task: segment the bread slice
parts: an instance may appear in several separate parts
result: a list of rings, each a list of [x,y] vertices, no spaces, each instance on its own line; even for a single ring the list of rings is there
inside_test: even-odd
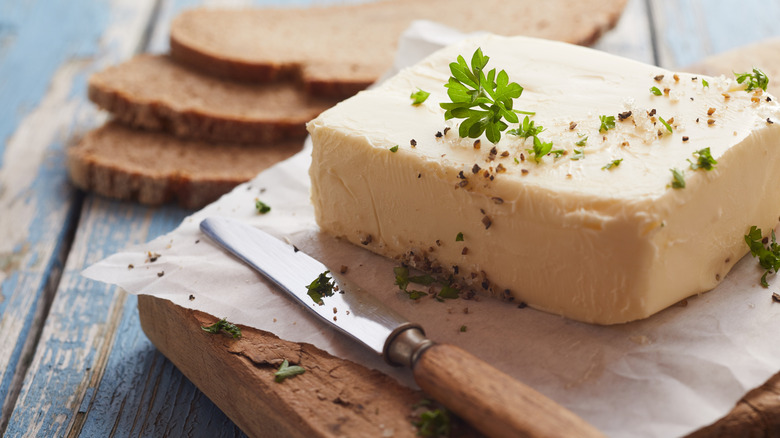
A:
[[[136,128],[167,131],[178,137],[216,142],[265,144],[292,139],[303,139],[307,133],[303,124],[337,102],[308,97],[296,83],[252,84],[226,81],[196,72],[175,63],[167,55],[137,55],[128,61],[96,73],[90,78],[88,92],[91,100],[114,115],[117,120]]]
[[[275,143],[260,147],[236,144],[217,144],[179,139],[164,133],[134,130],[114,121],[88,133],[77,145],[68,148],[68,171],[73,184],[82,189],[113,198],[138,201],[143,204],[156,205],[176,201],[184,208],[196,209],[214,201],[237,185],[254,177],[259,172],[275,163],[291,156],[302,149],[303,142],[297,141]]]
[[[346,97],[371,84],[391,66],[398,37],[413,20],[422,19],[437,21],[465,32],[484,30],[503,35],[519,34],[588,45],[594,42],[604,32],[614,26],[627,0],[604,0],[597,3],[560,0],[512,0],[484,0],[475,3],[471,0],[398,0],[331,7],[268,9],[195,9],[183,12],[172,21],[170,33],[171,56],[179,62],[220,77],[245,81],[265,82],[282,78],[298,77],[313,96]]]

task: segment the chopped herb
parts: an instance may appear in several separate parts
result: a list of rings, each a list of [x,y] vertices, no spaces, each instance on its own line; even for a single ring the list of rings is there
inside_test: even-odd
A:
[[[421,90],[423,89],[418,88],[418,91],[411,93],[410,98],[413,99],[412,105],[413,105],[417,106],[426,101],[430,94],[431,93]]]
[[[692,162],[689,158],[690,167],[692,170],[696,170],[702,168],[708,171],[713,169],[718,162],[712,157],[709,147],[697,151],[693,152],[693,155],[697,157],[697,162]]]
[[[467,327],[466,325],[462,325],[460,328],[460,332],[465,332],[467,331]]]
[[[703,87],[709,87],[709,84],[707,80],[703,79],[702,80]]]
[[[575,149],[577,148],[573,149],[574,154],[573,155],[571,158],[571,160],[577,160],[584,159],[584,149]]]
[[[520,162],[518,158],[516,157],[514,157],[514,160],[515,164],[519,164]]]
[[[313,281],[307,286],[308,291],[307,293],[315,303],[322,305],[322,297],[333,296],[335,284],[332,279],[327,274],[331,273],[329,270],[322,273]]]
[[[453,118],[466,119],[460,124],[459,132],[460,138],[479,138],[484,132],[490,142],[496,143],[501,139],[501,133],[509,126],[501,119],[505,119],[511,123],[518,123],[517,113],[513,111],[513,99],[521,96],[523,89],[520,85],[514,82],[510,82],[507,74],[503,69],[497,73],[495,69],[490,70],[486,76],[483,70],[489,61],[489,57],[485,56],[479,47],[474,53],[471,60],[471,69],[461,54],[457,58],[457,62],[453,62],[449,65],[452,75],[446,85],[451,102],[446,102],[439,104],[445,111],[445,121]]]
[[[523,121],[518,128],[508,131],[509,134],[515,135],[523,138],[534,137],[544,131],[544,128],[541,126],[535,126],[535,122],[531,120],[527,115],[523,120]]]
[[[399,145],[394,145],[396,146],[391,147],[389,150],[393,153],[397,152],[399,148]]]
[[[659,116],[659,118],[660,122],[664,125],[669,133],[672,133],[673,131],[673,130],[670,124],[666,122],[663,118]]]
[[[271,209],[272,208],[260,200],[256,200],[255,207],[258,213],[260,214],[264,214],[268,213]]]
[[[751,226],[749,232],[744,237],[747,244],[753,257],[758,257],[759,265],[766,270],[761,278],[760,282],[763,287],[769,287],[766,278],[769,273],[777,273],[780,268],[780,245],[777,243],[774,229],[771,233],[771,242],[767,239],[763,239],[761,229],[756,226]]]
[[[768,78],[764,72],[757,68],[753,68],[752,73],[734,73],[736,77],[737,83],[742,84],[746,82],[747,84],[745,91],[749,92],[755,89],[759,88],[766,91],[769,82]]]
[[[662,95],[662,92],[658,87],[654,86],[650,88],[650,90],[653,95],[660,96]]]
[[[285,358],[280,367],[274,374],[275,378],[275,382],[280,383],[287,378],[293,377],[304,373],[305,369],[299,365],[290,366],[288,360]]]
[[[217,334],[223,331],[228,334],[232,335],[233,338],[240,338],[242,334],[241,333],[241,328],[227,321],[226,318],[222,318],[222,319],[215,323],[211,325],[205,326],[201,326],[202,330],[212,334]]]
[[[602,170],[609,170],[620,165],[620,164],[623,160],[622,158],[620,159],[616,159],[610,162],[604,166],[603,165]]]
[[[420,414],[420,420],[414,423],[418,430],[418,435],[425,437],[431,437],[450,436],[451,428],[451,423],[448,411],[444,408],[438,409],[426,410]]]
[[[670,169],[671,173],[672,171],[673,179],[671,185],[672,188],[677,189],[685,188],[684,173],[680,171],[677,169]]]
[[[581,146],[581,147],[586,145],[588,138],[588,136],[586,136],[573,144],[577,145],[575,146]]]
[[[399,289],[403,291],[408,295],[410,299],[415,300],[427,295],[427,293],[422,291],[414,290],[409,291],[407,288],[409,283],[431,284],[434,281],[432,277],[428,276],[423,276],[409,277],[408,267],[400,266],[393,269],[395,276],[395,284],[399,286]],[[427,281],[430,277],[430,282]]]
[[[556,150],[552,150],[551,149],[550,154],[552,154],[556,157],[554,158],[560,158],[561,156],[566,154],[566,151],[562,149],[558,149]]]
[[[464,236],[462,232],[459,232],[456,236],[455,242],[456,241],[464,241]]]
[[[449,285],[444,284],[441,289],[437,295],[437,297],[445,299],[455,299],[459,297],[459,290]]]
[[[553,142],[542,142],[538,137],[534,136],[533,139],[533,148],[528,150],[529,153],[534,155],[534,159],[537,163],[541,162],[542,158],[546,155],[552,151]]]
[[[605,132],[611,129],[615,128],[615,117],[613,116],[600,115],[599,118],[601,122],[600,129],[599,127],[599,132]]]

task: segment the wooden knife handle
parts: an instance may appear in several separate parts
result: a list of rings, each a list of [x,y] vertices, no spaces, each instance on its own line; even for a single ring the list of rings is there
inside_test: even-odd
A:
[[[478,358],[455,346],[443,344],[436,344],[424,350],[413,366],[414,379],[425,392],[490,437],[604,437],[599,431],[571,412],[531,388],[501,372]]]

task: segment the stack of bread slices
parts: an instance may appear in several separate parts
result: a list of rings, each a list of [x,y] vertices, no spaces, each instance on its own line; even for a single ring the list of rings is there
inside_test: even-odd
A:
[[[362,4],[298,9],[192,9],[181,14],[171,22],[170,55],[143,54],[93,75],[89,82],[89,98],[113,117],[105,125],[86,134],[80,142],[68,150],[68,168],[71,180],[77,187],[109,197],[154,205],[176,201],[185,208],[200,208],[271,165],[301,150],[306,132],[304,124],[334,104],[371,84],[391,65],[399,35],[415,19],[436,20],[464,32],[484,30],[503,35],[522,34],[588,45],[615,24],[627,0],[603,0],[595,11],[589,2],[517,0],[510,3],[499,0],[485,0],[477,6],[469,0],[387,0]]]

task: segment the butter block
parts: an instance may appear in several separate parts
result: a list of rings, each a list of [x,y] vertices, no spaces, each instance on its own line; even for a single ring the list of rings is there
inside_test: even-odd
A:
[[[375,252],[444,276],[454,275],[464,287],[580,321],[602,324],[615,324],[645,318],[685,298],[714,288],[747,250],[743,237],[752,224],[767,230],[777,224],[780,210],[780,107],[774,97],[760,90],[749,92],[733,78],[715,78],[670,71],[582,47],[532,38],[485,35],[442,49],[374,89],[362,92],[324,112],[307,126],[314,143],[310,173],[315,214],[319,228]],[[490,59],[486,69],[503,69],[525,89],[513,108],[536,113],[529,119],[545,128],[538,138],[553,142],[554,153],[536,158],[530,151],[534,141],[504,132],[499,143],[458,137],[459,118],[446,121],[440,103],[449,101],[444,85],[450,76],[449,66],[460,54],[468,61],[478,46]],[[707,148],[717,163],[712,170],[691,168],[701,150]],[[424,103],[414,106],[409,96],[419,88],[432,94]],[[614,116],[614,128],[603,132],[601,116]],[[684,178],[685,188],[675,188],[673,168]]]

